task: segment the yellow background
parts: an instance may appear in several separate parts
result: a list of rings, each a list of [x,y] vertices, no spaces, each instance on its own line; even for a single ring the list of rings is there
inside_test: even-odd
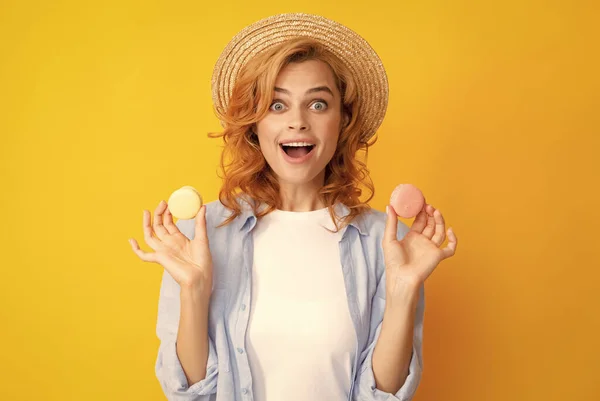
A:
[[[460,238],[456,256],[442,263],[427,282],[423,377],[415,400],[473,401],[490,400],[600,400],[599,256],[598,251],[600,162],[598,28],[598,2],[505,2],[469,1],[331,2],[233,1],[203,3],[194,1],[2,1],[0,8],[0,145],[2,233],[0,400],[164,400],[153,370],[158,344],[154,331],[162,266],[139,261],[126,240],[134,236],[143,246],[142,209],[152,210],[176,188],[193,184],[209,202],[216,199],[220,183],[216,173],[222,143],[205,135],[221,128],[211,109],[210,79],[214,63],[231,37],[245,25],[272,14],[301,11],[330,17],[361,33],[377,51],[389,73],[390,97],[388,112],[368,161],[377,192],[371,205],[382,211],[394,186],[408,181],[422,188],[428,201],[441,210]]]

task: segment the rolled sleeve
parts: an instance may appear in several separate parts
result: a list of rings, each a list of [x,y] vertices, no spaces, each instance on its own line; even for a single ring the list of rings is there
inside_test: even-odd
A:
[[[155,372],[164,393],[169,401],[206,401],[210,394],[216,393],[218,370],[217,352],[212,338],[208,337],[209,351],[207,362],[206,378],[189,386],[181,364],[177,354],[176,343],[180,311],[179,286],[165,270],[164,270],[159,302],[156,334],[160,341],[155,367]]]
[[[216,393],[216,387],[218,371],[216,358],[216,354],[212,340],[209,339],[209,353],[206,377],[202,380],[189,386],[184,372],[177,355],[175,341],[168,341],[162,342],[160,346],[156,364],[156,375],[166,396],[169,401],[179,400],[192,401],[201,401],[208,400],[208,395]]]
[[[419,298],[417,306],[414,326],[412,358],[409,367],[409,373],[402,387],[394,394],[383,391],[377,388],[374,376],[372,361],[374,349],[381,331],[383,318],[383,313],[385,309],[385,300],[379,296],[375,295],[372,307],[370,332],[369,337],[370,340],[367,347],[361,354],[361,363],[355,385],[355,390],[353,398],[356,401],[411,401],[415,394],[421,378],[422,374],[423,359],[422,354],[422,343],[424,308],[424,286],[421,286],[419,293]],[[384,286],[385,283],[383,279],[379,286]]]
[[[214,339],[208,336],[209,351],[207,361],[206,377],[199,382],[189,385],[177,353],[176,344],[180,313],[180,286],[165,269],[163,273],[158,304],[158,314],[156,330],[156,334],[160,341],[155,367],[155,374],[168,401],[209,401],[211,394],[216,394],[217,389],[218,361]],[[193,230],[193,220],[178,220],[177,225],[182,233],[191,239],[190,230]]]

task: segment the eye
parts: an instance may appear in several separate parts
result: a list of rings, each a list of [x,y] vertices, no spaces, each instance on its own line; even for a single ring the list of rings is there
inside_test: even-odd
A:
[[[323,100],[319,100],[312,104],[314,105],[315,110],[321,111],[327,109],[328,105],[326,104],[328,103]]]
[[[280,102],[280,101],[276,101],[272,103],[270,107],[270,110],[276,111],[280,111],[283,110],[283,103]]]

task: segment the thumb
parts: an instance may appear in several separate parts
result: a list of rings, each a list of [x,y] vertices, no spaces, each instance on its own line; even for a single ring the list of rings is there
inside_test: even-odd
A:
[[[195,218],[195,239],[199,241],[204,243],[208,243],[207,233],[206,226],[206,207],[207,206],[203,205],[198,212]]]
[[[398,220],[397,215],[393,207],[389,203],[386,207],[387,216],[386,220],[386,224],[384,234],[383,241],[387,243],[392,241],[397,240],[397,234]]]

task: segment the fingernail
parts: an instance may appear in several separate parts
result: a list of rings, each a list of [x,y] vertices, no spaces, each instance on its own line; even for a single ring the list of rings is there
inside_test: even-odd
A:
[[[386,206],[386,214],[389,215],[389,206]]]

